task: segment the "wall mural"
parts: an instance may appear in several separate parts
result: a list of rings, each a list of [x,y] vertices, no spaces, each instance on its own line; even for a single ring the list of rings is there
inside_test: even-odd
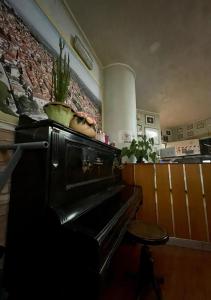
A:
[[[52,88],[52,62],[53,56],[33,35],[21,19],[1,0],[0,1],[0,110],[6,113],[18,116],[20,114],[27,114],[39,120],[40,119],[46,118],[42,108],[51,98]],[[70,84],[67,102],[75,112],[82,111],[87,113],[96,120],[98,128],[101,129],[101,106],[100,102],[89,90],[72,70],[72,78]]]

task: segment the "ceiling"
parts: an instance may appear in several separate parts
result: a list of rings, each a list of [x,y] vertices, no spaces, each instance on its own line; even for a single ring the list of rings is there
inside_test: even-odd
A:
[[[75,17],[88,38],[101,62],[105,66],[112,63],[120,62],[130,65],[136,73],[137,108],[160,113],[161,127],[165,128],[184,125],[194,121],[205,119],[211,116],[211,0],[180,0],[174,1],[162,0],[66,0]]]

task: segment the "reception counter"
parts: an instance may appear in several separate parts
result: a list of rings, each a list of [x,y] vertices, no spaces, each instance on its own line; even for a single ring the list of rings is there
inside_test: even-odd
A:
[[[211,242],[211,164],[207,163],[200,164],[196,163],[188,164],[183,164],[179,163],[175,164],[161,163],[163,164],[128,164],[124,166],[122,174],[125,181],[129,183],[142,186],[143,192],[143,204],[139,212],[137,217],[147,221],[158,223],[166,228],[170,236],[180,238],[193,240]]]

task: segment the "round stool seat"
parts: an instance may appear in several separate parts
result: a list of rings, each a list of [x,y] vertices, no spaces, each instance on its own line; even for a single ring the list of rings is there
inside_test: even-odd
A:
[[[169,237],[167,233],[163,228],[156,224],[146,223],[140,220],[133,220],[129,225],[127,229],[127,231],[129,234],[130,238],[131,238],[136,242],[147,245],[157,245],[164,244],[168,241]]]

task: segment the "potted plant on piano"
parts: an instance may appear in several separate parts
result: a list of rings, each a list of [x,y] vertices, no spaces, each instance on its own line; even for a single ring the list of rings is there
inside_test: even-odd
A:
[[[65,45],[64,41],[60,37],[59,44],[60,52],[54,60],[53,62],[52,79],[52,97],[51,101],[44,106],[44,110],[48,117],[48,118],[60,123],[65,126],[69,127],[69,124],[74,114],[69,105],[65,104],[66,99],[67,99],[71,73],[70,68],[70,62],[69,55],[63,54],[64,47]]]

